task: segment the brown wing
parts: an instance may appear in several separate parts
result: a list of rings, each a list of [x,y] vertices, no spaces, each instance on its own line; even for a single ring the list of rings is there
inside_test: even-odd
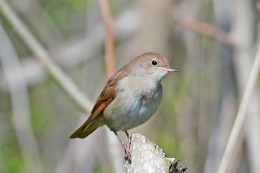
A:
[[[116,84],[117,86],[117,81],[126,76],[126,71],[124,70],[122,70],[126,68],[126,66],[122,68],[109,79],[106,85],[102,91],[95,104],[91,112],[91,114],[89,118],[69,137],[72,138],[84,138],[86,137],[99,127],[105,124],[102,114],[103,110],[111,103],[116,96],[115,89]]]

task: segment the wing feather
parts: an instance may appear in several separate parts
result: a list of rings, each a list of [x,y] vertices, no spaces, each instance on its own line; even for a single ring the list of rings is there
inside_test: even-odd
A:
[[[86,137],[99,127],[106,124],[105,123],[102,114],[105,108],[113,101],[116,96],[115,86],[117,85],[117,81],[121,79],[127,75],[125,68],[127,68],[127,66],[125,66],[122,68],[109,79],[106,85],[102,91],[95,104],[91,112],[91,114],[89,118],[69,137],[72,138],[84,138]]]

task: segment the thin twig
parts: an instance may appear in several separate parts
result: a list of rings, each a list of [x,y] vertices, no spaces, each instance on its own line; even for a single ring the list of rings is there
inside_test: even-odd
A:
[[[92,107],[92,104],[90,100],[84,96],[84,95],[77,87],[65,74],[57,65],[53,62],[51,57],[44,47],[37,41],[31,33],[17,16],[5,1],[6,0],[0,0],[0,11],[12,26],[12,27],[23,40],[27,45],[29,49],[33,52],[45,68],[50,75],[55,79],[66,92],[77,104],[77,105],[85,111],[90,111]]]
[[[260,44],[256,55],[250,75],[243,95],[241,103],[239,107],[237,115],[233,126],[232,129],[227,145],[222,158],[218,172],[219,173],[226,173],[229,164],[232,159],[233,152],[234,152],[239,135],[242,131],[244,120],[245,122],[246,114],[246,110],[247,108],[253,93],[254,88],[257,81],[260,67]]]
[[[172,19],[179,24],[200,34],[210,37],[227,46],[234,47],[232,48],[238,49],[239,47],[239,46],[229,35],[217,28],[205,23],[204,22],[193,19],[189,19],[182,16],[174,9],[171,12]]]
[[[32,129],[30,113],[30,104],[28,98],[27,85],[24,77],[22,68],[18,58],[12,45],[8,37],[0,24],[0,61],[2,65],[2,68],[7,80],[8,86],[10,93],[12,105],[12,123],[14,127],[15,134],[16,134],[19,146],[21,150],[21,154],[25,162],[26,172],[31,173],[37,172],[44,173],[44,171],[38,145],[34,133]],[[15,81],[15,79],[19,81]]]
[[[104,25],[106,38],[105,41],[105,56],[106,66],[107,76],[110,77],[114,74],[115,70],[115,65],[114,46],[114,38],[112,24],[112,20],[110,16],[110,12],[109,7],[108,0],[99,0],[99,5],[101,9]],[[122,168],[122,159],[120,156],[120,152],[114,152],[110,150],[110,156],[112,160],[114,172],[116,173],[120,173],[123,171]],[[114,146],[118,146],[118,142],[113,135],[109,130],[106,130],[107,137],[108,141],[108,148],[116,148],[118,149],[119,148]]]
[[[112,24],[110,16],[110,12],[108,2],[107,0],[99,0],[99,3],[101,10],[104,23],[105,31],[106,35],[105,46],[105,56],[107,73],[108,77],[112,76],[115,71],[115,67],[114,52],[114,37],[113,33]]]

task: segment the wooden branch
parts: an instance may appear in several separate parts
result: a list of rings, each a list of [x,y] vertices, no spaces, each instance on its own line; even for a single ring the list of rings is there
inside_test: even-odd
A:
[[[177,167],[179,161],[174,158],[168,158],[161,148],[154,143],[150,141],[146,137],[139,134],[133,134],[130,136],[131,142],[130,148],[131,152],[131,163],[129,163],[129,161],[124,160],[124,173],[143,172],[156,173],[160,172],[171,173],[183,173],[187,168],[183,166]]]
[[[108,77],[112,76],[114,74],[115,70],[114,52],[114,38],[110,13],[108,2],[108,0],[99,0],[99,2],[101,10],[104,23],[105,31],[106,35],[105,46],[105,56],[107,73]]]
[[[198,33],[212,38],[221,43],[227,46],[231,47],[235,49],[239,49],[240,46],[226,33],[215,27],[205,23],[204,22],[193,19],[189,19],[180,15],[174,8],[171,12],[171,16],[173,20],[182,26]]]
[[[45,68],[46,70],[57,82],[76,103],[77,105],[85,111],[89,112],[92,108],[92,102],[86,97],[84,95],[77,87],[66,75],[57,65],[53,62],[51,57],[44,47],[39,43],[28,29],[17,16],[5,1],[6,0],[0,0],[0,11],[7,20],[11,25],[12,27],[27,45],[28,47],[35,55]]]
[[[249,103],[252,97],[255,85],[259,76],[260,66],[260,43],[259,46],[250,74],[241,102],[236,117],[227,145],[222,158],[218,172],[219,173],[226,173],[229,164],[232,159],[232,156],[235,149],[235,147],[237,143],[239,135],[242,131],[243,125],[245,121],[246,115],[246,111]]]

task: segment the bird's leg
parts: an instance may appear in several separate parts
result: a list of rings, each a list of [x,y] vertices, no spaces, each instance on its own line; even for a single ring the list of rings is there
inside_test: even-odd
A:
[[[130,163],[131,159],[130,149],[128,145],[129,144],[124,144],[120,138],[115,130],[112,130],[116,136],[120,143],[123,147],[126,155],[126,158]]]
[[[130,144],[131,142],[129,133],[126,131],[124,131],[128,139],[128,141],[127,145],[130,150]]]
[[[130,141],[130,139],[129,135],[127,131],[124,131],[129,141]]]
[[[129,152],[129,155],[131,159],[130,150],[131,140],[129,135],[127,131],[124,131],[128,139],[128,141],[125,145],[127,148],[127,152]]]

